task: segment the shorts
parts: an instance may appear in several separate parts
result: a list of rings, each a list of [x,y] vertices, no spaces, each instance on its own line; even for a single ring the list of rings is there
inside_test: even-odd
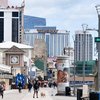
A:
[[[40,90],[38,89],[34,89],[34,92],[38,92]]]

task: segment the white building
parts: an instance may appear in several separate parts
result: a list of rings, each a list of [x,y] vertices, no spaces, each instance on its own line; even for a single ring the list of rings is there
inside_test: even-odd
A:
[[[8,5],[8,0],[0,0],[0,7],[7,7]]]
[[[30,63],[32,56],[33,47],[26,45],[18,43],[12,42],[8,41],[10,42],[6,42],[0,43],[0,64],[5,64],[5,59],[6,59],[4,54],[4,50],[5,51],[9,49],[14,46],[15,46],[21,49],[25,52],[24,57],[24,62],[27,62],[27,66],[30,66],[31,62]]]
[[[42,26],[40,30],[38,29],[33,29],[25,30],[25,39],[24,39],[26,44],[28,44],[32,46],[34,46],[34,43],[35,39],[44,39],[46,43],[47,51],[48,54],[46,54],[50,57],[56,57],[63,54],[62,53],[62,52],[65,47],[69,47],[70,37],[70,36],[69,32],[65,30],[61,30],[51,29],[47,27],[46,27],[42,29]]]
[[[23,43],[23,32],[24,34],[23,29],[24,26],[23,25],[23,17],[24,9],[24,5],[20,6],[22,7],[17,7],[16,5],[16,7],[8,5],[8,1],[6,0],[0,0],[0,5],[1,3],[0,8],[0,42],[7,41],[11,41],[21,43]]]
[[[91,34],[87,33],[84,34],[82,31],[76,31],[75,38],[74,46],[75,52],[75,61],[83,61],[84,59],[85,56],[85,60],[88,61],[93,59],[93,39]],[[85,42],[84,41],[84,35],[85,37]],[[84,44],[85,44],[85,48],[84,49]],[[84,51],[85,49],[85,53],[84,55]]]

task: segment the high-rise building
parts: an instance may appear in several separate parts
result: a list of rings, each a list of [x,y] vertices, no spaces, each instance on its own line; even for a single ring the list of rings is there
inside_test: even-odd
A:
[[[8,6],[8,0],[0,0],[0,7],[4,8],[3,7],[5,8],[6,7]]]
[[[56,27],[42,27],[44,28],[39,28],[31,30],[25,30],[25,39],[24,39],[26,44],[28,44],[34,47],[34,44],[33,46],[35,39],[44,39],[46,43],[47,51],[49,57],[51,57],[58,56],[63,54],[63,50],[64,48],[69,46],[69,32],[65,30],[64,31],[56,30]]]
[[[7,2],[7,0],[1,0],[0,2],[2,2],[2,6],[0,6],[0,42],[7,41],[11,41],[16,42],[23,43],[23,32],[24,34],[23,27],[24,29],[23,23],[23,19],[24,5],[20,6],[22,7],[7,6],[6,8]]]
[[[75,57],[74,55],[75,59],[74,57],[75,61],[84,61],[84,59],[86,61],[93,60],[93,40],[92,35],[88,33],[84,33],[81,31],[76,31],[75,38],[74,46],[75,52]],[[85,37],[85,42],[84,39],[84,35]],[[85,47],[84,49],[84,45],[85,43]],[[84,55],[84,51],[85,49],[85,53]],[[84,58],[85,56],[85,59]]]
[[[46,26],[46,19],[44,18],[37,17],[26,15],[24,15],[24,29],[32,29],[36,26]]]

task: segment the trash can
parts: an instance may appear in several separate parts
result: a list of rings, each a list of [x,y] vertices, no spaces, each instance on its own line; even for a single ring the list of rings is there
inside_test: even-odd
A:
[[[89,99],[90,100],[100,100],[100,92],[90,92]]]
[[[83,100],[81,99],[82,95],[82,89],[77,89],[77,100]]]
[[[66,96],[70,96],[71,95],[71,91],[70,87],[65,87],[65,94]]]

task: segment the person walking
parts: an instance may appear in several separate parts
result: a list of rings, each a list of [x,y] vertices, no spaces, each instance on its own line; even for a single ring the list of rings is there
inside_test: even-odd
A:
[[[28,83],[28,91],[31,92],[32,86],[32,84],[30,80]]]
[[[36,79],[35,81],[34,79],[33,87],[34,91],[33,98],[35,98],[35,94],[38,99],[38,93],[40,84],[39,83],[38,79]]]
[[[21,81],[19,81],[18,86],[19,93],[21,93],[22,88],[22,84]]]
[[[3,99],[4,92],[4,88],[2,84],[0,84],[0,94],[2,97]]]
[[[53,85],[54,88],[58,86],[57,85],[55,81],[54,80]]]

